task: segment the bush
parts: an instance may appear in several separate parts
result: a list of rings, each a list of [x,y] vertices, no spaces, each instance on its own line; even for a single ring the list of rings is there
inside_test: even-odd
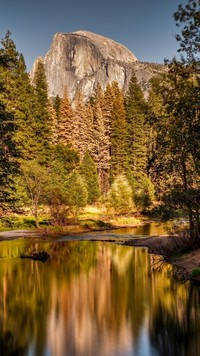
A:
[[[115,180],[111,186],[111,187],[107,195],[106,204],[109,209],[113,209],[115,213],[117,213],[121,214],[129,212],[133,209],[132,196],[132,190],[125,176],[123,175],[119,175]]]

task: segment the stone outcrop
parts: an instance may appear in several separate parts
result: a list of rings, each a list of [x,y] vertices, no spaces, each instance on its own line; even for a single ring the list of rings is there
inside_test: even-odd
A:
[[[101,83],[102,88],[105,89],[107,84],[117,80],[120,87],[125,91],[128,85],[133,68],[145,92],[148,90],[148,84],[149,80],[152,76],[154,71],[145,64],[138,61],[134,54],[124,46],[110,39],[87,31],[78,31],[66,34],[62,33],[55,34],[51,47],[45,56],[39,58],[44,64],[47,78],[49,95],[51,97],[58,95],[63,98],[65,87],[72,100],[78,87],[82,89],[86,97],[90,96],[93,92],[98,82]],[[33,77],[36,64],[38,60],[37,58],[31,72],[31,77]]]

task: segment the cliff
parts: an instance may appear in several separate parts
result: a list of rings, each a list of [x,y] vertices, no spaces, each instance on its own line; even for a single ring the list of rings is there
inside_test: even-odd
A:
[[[55,34],[50,49],[44,57],[38,57],[44,62],[48,85],[49,96],[54,98],[57,94],[62,98],[66,87],[71,100],[73,98],[77,88],[81,88],[86,97],[90,96],[93,92],[98,82],[99,82],[104,90],[107,84],[117,80],[119,87],[126,91],[133,68],[134,69],[139,82],[144,90],[145,94],[147,93],[149,80],[158,70],[155,65],[145,64],[138,61],[134,54],[124,46],[108,38],[86,31],[78,31],[66,34],[62,33]],[[36,63],[38,59],[35,60],[31,74],[33,78]]]

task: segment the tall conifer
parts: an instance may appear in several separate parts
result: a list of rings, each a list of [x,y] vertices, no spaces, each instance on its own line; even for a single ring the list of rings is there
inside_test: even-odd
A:
[[[96,166],[90,155],[88,151],[87,150],[83,158],[82,164],[80,168],[80,172],[82,177],[83,177],[85,182],[87,186],[88,194],[88,203],[91,204],[97,201],[97,200],[100,195],[98,179],[98,176]]]
[[[88,141],[87,137],[88,133],[87,114],[86,105],[84,101],[84,97],[82,91],[78,89],[75,96],[74,107],[73,129],[73,133],[72,137],[73,141],[72,143],[74,148],[78,150],[81,158],[82,158],[87,149],[88,145]]]
[[[110,135],[111,139],[111,179],[117,175],[124,172],[127,168],[128,160],[128,133],[127,128],[125,108],[124,97],[116,81],[112,85],[113,100],[113,104],[111,124],[111,131]]]
[[[137,173],[146,173],[147,163],[147,142],[146,138],[147,130],[145,124],[145,115],[147,106],[145,102],[143,93],[137,81],[135,74],[133,72],[129,85],[128,91],[126,97],[126,111],[128,127],[129,137],[129,164],[136,178]]]
[[[36,68],[33,81],[34,85],[35,93],[35,127],[34,127],[36,135],[38,139],[37,141],[38,149],[38,157],[39,161],[43,162],[47,162],[49,156],[49,152],[50,146],[49,144],[51,140],[51,124],[49,115],[48,110],[48,90],[46,78],[45,70],[43,62],[39,60],[36,66]]]
[[[64,96],[60,103],[59,112],[59,117],[58,126],[59,128],[58,133],[58,137],[59,143],[65,144],[65,145],[70,143],[72,141],[73,121],[73,114],[70,101],[67,93],[67,89],[65,89],[64,94]]]
[[[101,190],[102,192],[106,192],[108,189],[109,174],[110,162],[110,151],[109,153],[110,145],[109,138],[106,124],[103,113],[104,97],[102,90],[100,85],[98,85],[95,92],[94,102],[93,106],[94,112],[94,120],[95,134],[97,154],[96,159]]]
[[[15,140],[19,152],[22,158],[28,159],[32,158],[32,153],[36,136],[35,135],[33,127],[34,99],[34,95],[32,87],[31,87],[23,56],[17,52],[14,42],[10,37],[10,32],[8,32],[2,42],[2,46],[1,53],[7,63],[6,66],[1,67],[1,75],[4,80],[3,90],[0,95],[6,110],[13,115],[16,127],[15,134]]]

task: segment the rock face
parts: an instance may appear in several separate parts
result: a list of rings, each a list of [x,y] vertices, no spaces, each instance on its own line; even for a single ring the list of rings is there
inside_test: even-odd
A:
[[[39,57],[34,63],[31,73],[33,79],[36,64],[39,59],[43,61],[47,77],[49,96],[52,97],[58,95],[62,98],[66,87],[69,96],[72,100],[78,87],[81,88],[86,97],[90,96],[99,81],[104,90],[107,84],[116,81],[123,90],[127,88],[133,67],[139,80],[145,90],[148,85],[149,80],[152,76],[151,69],[149,74],[147,70],[142,74],[145,65],[137,61],[137,58],[126,47],[107,38],[87,31],[78,31],[66,34],[62,33],[55,34],[51,47],[44,57]]]

